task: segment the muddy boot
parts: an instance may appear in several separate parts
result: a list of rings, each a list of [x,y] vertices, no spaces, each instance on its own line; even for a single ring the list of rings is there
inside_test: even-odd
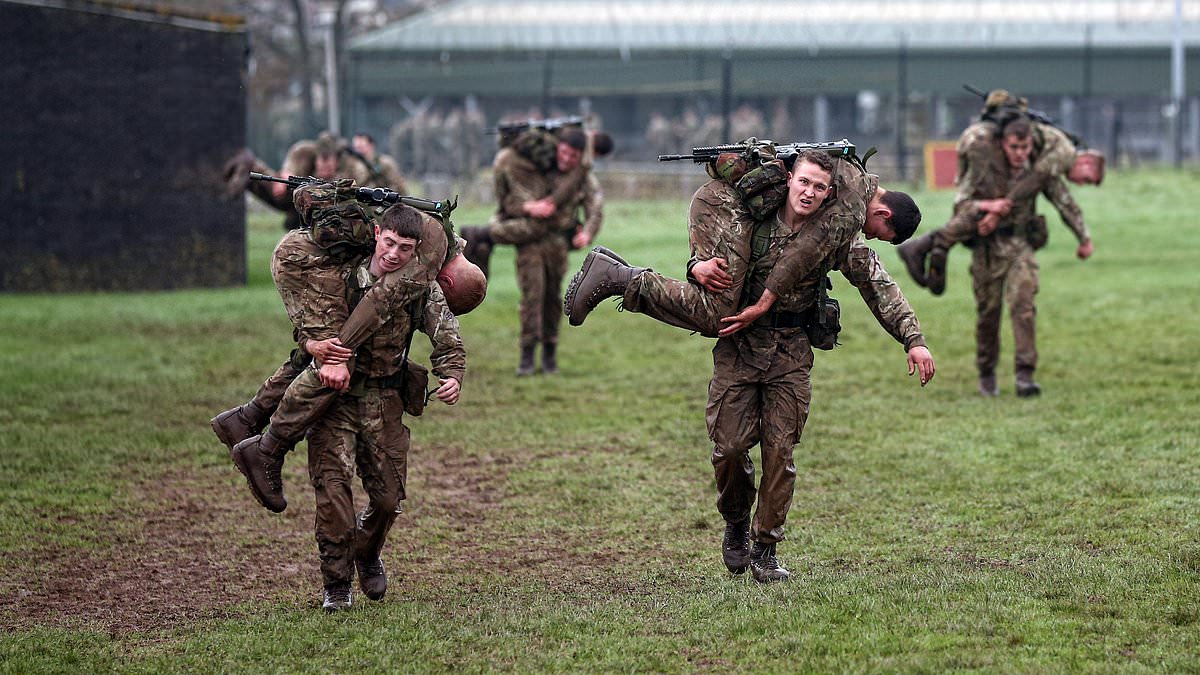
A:
[[[558,369],[556,355],[556,344],[552,343],[544,343],[542,350],[542,371],[546,374],[558,374]]]
[[[723,538],[722,551],[723,561],[728,570],[734,574],[743,574],[749,566],[751,559],[751,554],[749,536],[750,518],[735,522],[727,521]]]
[[[924,287],[928,285],[926,270],[926,259],[933,246],[934,241],[932,232],[903,243],[897,246],[897,251],[911,276],[917,284]]]
[[[281,471],[286,454],[291,448],[275,436],[268,430],[265,434],[249,438],[237,444],[233,450],[233,458],[239,469],[246,478],[253,494],[260,504],[272,511],[278,513],[286,509],[287,503],[283,493]]]
[[[604,299],[623,295],[632,278],[646,269],[630,266],[605,254],[597,247],[588,253],[579,272],[574,276],[568,286],[564,299],[564,312],[573,326],[581,325],[589,313]]]
[[[928,257],[929,267],[926,279],[928,288],[934,295],[939,296],[944,293],[946,285],[946,271],[947,265],[948,249],[938,246],[934,246],[931,250]]]
[[[750,566],[753,577],[757,582],[764,583],[789,580],[790,572],[784,568],[776,556],[776,543],[766,544],[755,542],[750,555],[751,559]]]
[[[980,395],[988,397],[994,397],[999,395],[996,377],[994,373],[989,374],[980,374],[978,382],[978,388]]]
[[[460,234],[466,242],[463,253],[467,260],[477,265],[486,278],[489,274],[490,255],[494,246],[494,242],[487,226],[467,226],[460,229]]]
[[[382,560],[378,557],[368,562],[356,557],[355,562],[361,591],[370,599],[378,601],[384,597],[387,589],[387,579]]]
[[[225,411],[210,420],[210,425],[221,442],[227,446],[232,453],[232,448],[242,441],[252,436],[259,435],[269,420],[269,415],[252,400],[247,403]]]
[[[1016,395],[1023,398],[1039,396],[1041,392],[1041,387],[1033,379],[1033,369],[1022,369],[1016,371]]]
[[[344,610],[350,609],[352,604],[351,585],[349,582],[328,585],[324,589],[324,597],[322,607],[325,612],[329,613],[333,613]]]
[[[516,375],[521,377],[535,375],[535,358],[536,344],[521,347],[521,354],[519,364],[516,370]]]

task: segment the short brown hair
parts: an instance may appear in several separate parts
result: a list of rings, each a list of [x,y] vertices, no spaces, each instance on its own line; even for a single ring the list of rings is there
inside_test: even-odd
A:
[[[1028,118],[1023,116],[1019,116],[1008,121],[1001,129],[1001,136],[1013,136],[1023,139],[1029,137],[1032,132],[1032,127]]]
[[[816,165],[832,175],[835,167],[835,159],[827,152],[809,149],[811,150],[804,150],[798,153],[792,165],[793,170],[800,162],[808,162]]]
[[[401,203],[397,203],[386,210],[379,219],[378,224],[380,229],[395,232],[398,236],[421,241],[423,232],[423,215],[420,211]]]

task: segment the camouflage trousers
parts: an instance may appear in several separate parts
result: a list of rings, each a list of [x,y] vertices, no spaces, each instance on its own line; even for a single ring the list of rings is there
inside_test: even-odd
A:
[[[410,432],[401,422],[404,407],[399,391],[367,387],[361,397],[341,395],[334,406],[313,426],[308,435],[308,463],[310,479],[316,498],[315,534],[321,562],[320,566],[325,585],[351,582],[354,574],[354,559],[373,560],[378,557],[404,500]],[[369,499],[364,510],[356,515],[351,486],[356,470]]]
[[[536,242],[517,246],[516,259],[517,280],[521,296],[519,305],[520,327],[520,346],[529,347],[539,343],[551,345],[557,344],[563,311],[562,300],[562,286],[567,264],[567,248],[565,240],[558,236],[548,236]]]
[[[337,336],[338,330],[345,322],[349,314],[346,296],[346,276],[349,270],[346,257],[330,255],[311,241],[303,231],[294,230],[285,234],[273,252],[271,263],[271,274],[293,326],[297,338],[324,339]]]
[[[1000,345],[999,330],[1004,300],[1006,292],[1013,331],[1016,370],[1032,372],[1037,366],[1035,297],[1039,284],[1039,268],[1032,247],[1024,237],[991,235],[974,248],[971,268],[977,313],[976,326],[976,339],[977,347],[976,364],[980,374],[993,374],[999,359]]]
[[[932,232],[934,246],[940,248],[948,250],[956,244],[961,244],[969,241],[978,235],[978,219],[975,215],[974,210],[970,208],[960,208],[943,227],[937,229]]]
[[[710,385],[706,414],[708,433],[714,444],[711,460],[714,468],[717,491],[717,509],[727,521],[738,522],[753,514],[751,537],[764,544],[784,540],[784,524],[792,503],[796,471],[793,459],[793,447],[799,440],[808,415],[811,398],[810,374],[813,363],[813,353],[803,329],[770,329],[750,328],[772,342],[773,353],[765,358],[753,359],[767,367],[759,369],[747,362],[745,353],[748,344],[737,336],[719,339],[713,350],[714,372]],[[762,476],[756,491],[755,468],[749,451],[757,443],[761,448]]]
[[[499,244],[514,245],[522,245],[535,242],[548,236],[552,230],[552,224],[546,219],[528,217],[524,218],[501,218],[497,215],[493,215],[488,224],[488,232],[494,242]]]
[[[750,264],[752,231],[755,223],[749,218],[732,216],[739,207],[731,193],[715,189],[711,183],[699,189],[693,198],[689,216],[689,240],[693,258],[700,260],[723,258],[728,264],[727,271],[732,278],[731,288],[720,292],[712,292],[693,282],[676,280],[648,270],[637,275],[628,286],[622,300],[625,309],[645,314],[665,323],[713,337],[725,326],[719,320],[735,313],[739,305]]]

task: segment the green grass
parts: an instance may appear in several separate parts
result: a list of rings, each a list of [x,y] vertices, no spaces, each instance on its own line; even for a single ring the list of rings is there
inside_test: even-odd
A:
[[[343,616],[325,617],[315,608],[316,584],[205,616],[133,632],[109,628],[101,616],[22,622],[22,598],[47,589],[38,554],[50,551],[81,556],[116,551],[154,514],[142,502],[146,487],[165,475],[192,477],[199,489],[241,505],[223,523],[231,541],[263,538],[270,519],[251,500],[206,423],[214,412],[245,399],[290,347],[287,321],[266,269],[278,231],[275,217],[252,220],[248,235],[250,284],[244,288],[163,293],[0,296],[0,438],[0,552],[0,672],[63,671],[756,671],[1200,671],[1200,426],[1198,241],[1187,204],[1200,187],[1197,174],[1144,171],[1113,173],[1102,188],[1076,189],[1097,245],[1092,260],[1077,261],[1071,234],[1051,216],[1051,244],[1039,254],[1043,277],[1038,298],[1041,399],[1021,401],[1013,395],[1010,335],[1006,318],[998,400],[975,396],[973,309],[965,249],[953,251],[947,295],[936,299],[909,281],[891,247],[877,246],[918,312],[939,372],[924,390],[905,374],[905,358],[840,276],[833,292],[843,303],[843,346],[816,356],[812,415],[796,452],[798,481],[782,557],[795,576],[789,584],[763,587],[723,571],[704,417],[711,341],[602,304],[581,328],[563,327],[560,376],[516,379],[517,300],[510,249],[497,252],[488,300],[461,322],[470,357],[463,398],[454,408],[436,405],[414,422],[408,509],[384,558],[394,576],[413,570],[382,603],[365,603]],[[601,241],[637,263],[680,274],[686,254],[685,202],[610,203]],[[300,523],[302,554],[276,563],[301,567],[312,581],[318,563],[308,520]],[[949,217],[949,193],[917,193],[929,230]],[[288,490],[296,501],[303,481],[301,452],[289,459]],[[487,208],[462,207],[458,223],[483,222]],[[445,496],[465,484],[461,505]]]

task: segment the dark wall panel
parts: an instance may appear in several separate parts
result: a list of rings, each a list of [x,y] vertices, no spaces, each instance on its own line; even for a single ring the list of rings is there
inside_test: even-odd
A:
[[[240,29],[212,29],[96,11],[31,6],[0,2],[0,87],[6,98],[0,142],[0,197],[6,206],[0,211],[0,290],[42,291],[162,289],[240,284],[245,282],[244,198],[224,196],[220,173],[223,162],[245,143],[245,33]]]

